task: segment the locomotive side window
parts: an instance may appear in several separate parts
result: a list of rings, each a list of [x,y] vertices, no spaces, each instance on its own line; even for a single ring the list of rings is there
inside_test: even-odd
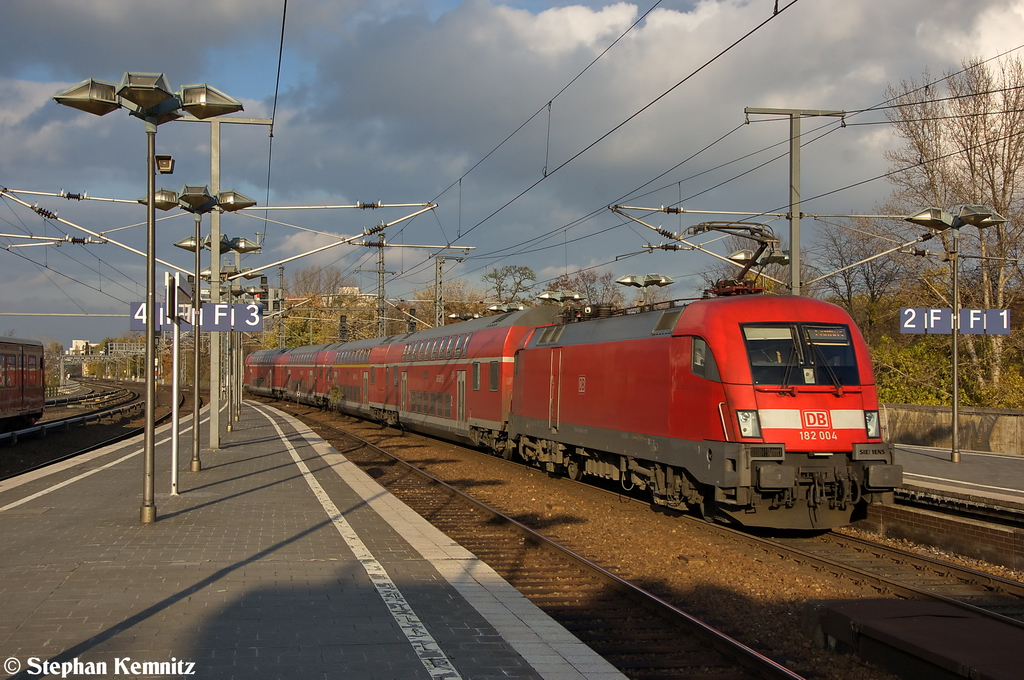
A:
[[[704,340],[700,338],[694,337],[692,341],[691,362],[691,370],[693,374],[715,382],[720,382],[721,380],[715,360],[710,348]]]
[[[774,324],[770,325],[742,325],[743,333],[754,383],[786,386],[796,384],[819,385],[858,385],[859,381],[856,359],[848,329],[845,325]]]

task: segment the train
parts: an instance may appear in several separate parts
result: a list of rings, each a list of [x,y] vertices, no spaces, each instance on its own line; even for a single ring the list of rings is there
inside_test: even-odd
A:
[[[570,309],[546,305],[404,334],[335,344],[254,351],[246,359],[244,383],[249,393],[311,404],[393,426],[467,444],[574,479],[599,478],[648,495],[654,505],[700,512],[706,519],[750,528],[824,530],[862,519],[871,503],[890,503],[902,480],[902,467],[893,463],[893,447],[881,437],[876,387],[867,346],[850,315],[834,304],[804,297],[745,295],[673,302],[620,312],[601,307]]]
[[[45,382],[43,345],[40,341],[8,337],[1,337],[0,342],[0,432],[4,432],[30,426],[42,417],[45,399]]]

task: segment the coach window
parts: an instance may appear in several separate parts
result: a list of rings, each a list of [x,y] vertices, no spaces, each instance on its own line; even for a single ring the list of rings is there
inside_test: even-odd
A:
[[[490,391],[498,391],[499,387],[499,361],[491,361],[489,366],[490,370],[490,382],[489,387]]]
[[[472,365],[473,368],[472,373],[472,390],[480,390],[480,363],[475,361]]]
[[[453,347],[455,343],[455,336],[449,336],[446,343],[445,356],[446,359],[451,359],[453,354]]]
[[[430,359],[433,360],[437,358],[437,353],[441,340],[439,339],[434,339],[431,343]]]
[[[692,341],[691,364],[691,370],[693,374],[715,382],[721,381],[715,360],[710,348],[704,340],[700,338],[694,337]]]
[[[456,341],[453,356],[455,359],[461,358],[462,354],[462,350],[465,337],[464,334],[459,334]]]

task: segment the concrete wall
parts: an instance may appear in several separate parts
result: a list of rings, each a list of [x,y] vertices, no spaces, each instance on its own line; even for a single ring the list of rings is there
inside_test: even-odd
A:
[[[961,407],[959,421],[960,449],[967,450],[1023,455],[1022,443],[1024,439],[1024,412],[1017,410]],[[940,406],[880,404],[880,416],[883,438],[894,443],[944,447],[951,447],[951,406]]]

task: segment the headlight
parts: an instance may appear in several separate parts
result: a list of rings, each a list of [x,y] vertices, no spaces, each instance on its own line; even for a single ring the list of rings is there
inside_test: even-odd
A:
[[[866,430],[868,438],[880,438],[880,431],[878,411],[864,411],[865,418]]]
[[[761,436],[758,414],[756,410],[737,410],[736,412],[741,436],[745,438],[760,438]]]

